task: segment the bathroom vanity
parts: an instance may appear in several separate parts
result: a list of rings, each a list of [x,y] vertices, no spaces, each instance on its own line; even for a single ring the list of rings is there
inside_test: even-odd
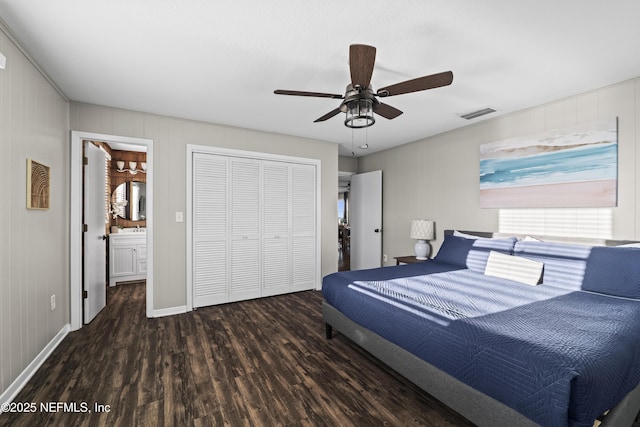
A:
[[[147,273],[147,247],[146,232],[132,231],[133,232],[113,233],[109,235],[109,286],[115,286],[119,282],[145,280]]]

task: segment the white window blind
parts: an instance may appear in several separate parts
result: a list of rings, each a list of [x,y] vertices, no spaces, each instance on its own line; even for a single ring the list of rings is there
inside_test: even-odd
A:
[[[527,209],[499,209],[499,233],[507,233],[572,237],[601,238],[607,239],[612,237],[612,222],[613,212],[611,208],[531,208]]]

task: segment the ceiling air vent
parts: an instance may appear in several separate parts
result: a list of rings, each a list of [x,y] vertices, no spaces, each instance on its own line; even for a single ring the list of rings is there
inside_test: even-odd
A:
[[[495,112],[496,112],[496,110],[488,107],[483,109],[461,115],[459,116],[463,118],[469,120],[488,114]]]

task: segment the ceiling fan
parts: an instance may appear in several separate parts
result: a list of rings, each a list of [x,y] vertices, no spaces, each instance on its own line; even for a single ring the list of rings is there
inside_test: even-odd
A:
[[[351,82],[347,85],[345,95],[326,93],[275,89],[274,94],[344,99],[339,107],[318,118],[313,122],[321,122],[333,117],[341,112],[346,113],[345,126],[355,128],[369,127],[375,123],[374,112],[387,119],[394,119],[403,113],[403,112],[387,104],[380,102],[377,98],[387,97],[426,90],[449,85],[453,82],[453,73],[448,71],[417,78],[381,88],[374,93],[370,83],[375,62],[376,48],[372,46],[357,44],[350,45],[349,59]]]

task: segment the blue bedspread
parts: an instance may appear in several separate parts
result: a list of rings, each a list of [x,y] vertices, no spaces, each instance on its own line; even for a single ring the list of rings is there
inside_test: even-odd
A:
[[[411,265],[331,274],[324,278],[322,291],[326,301],[354,321],[476,389],[500,401],[543,426],[591,426],[595,418],[618,403],[625,395],[640,383],[640,301],[544,285],[533,287],[436,262],[430,261]]]

